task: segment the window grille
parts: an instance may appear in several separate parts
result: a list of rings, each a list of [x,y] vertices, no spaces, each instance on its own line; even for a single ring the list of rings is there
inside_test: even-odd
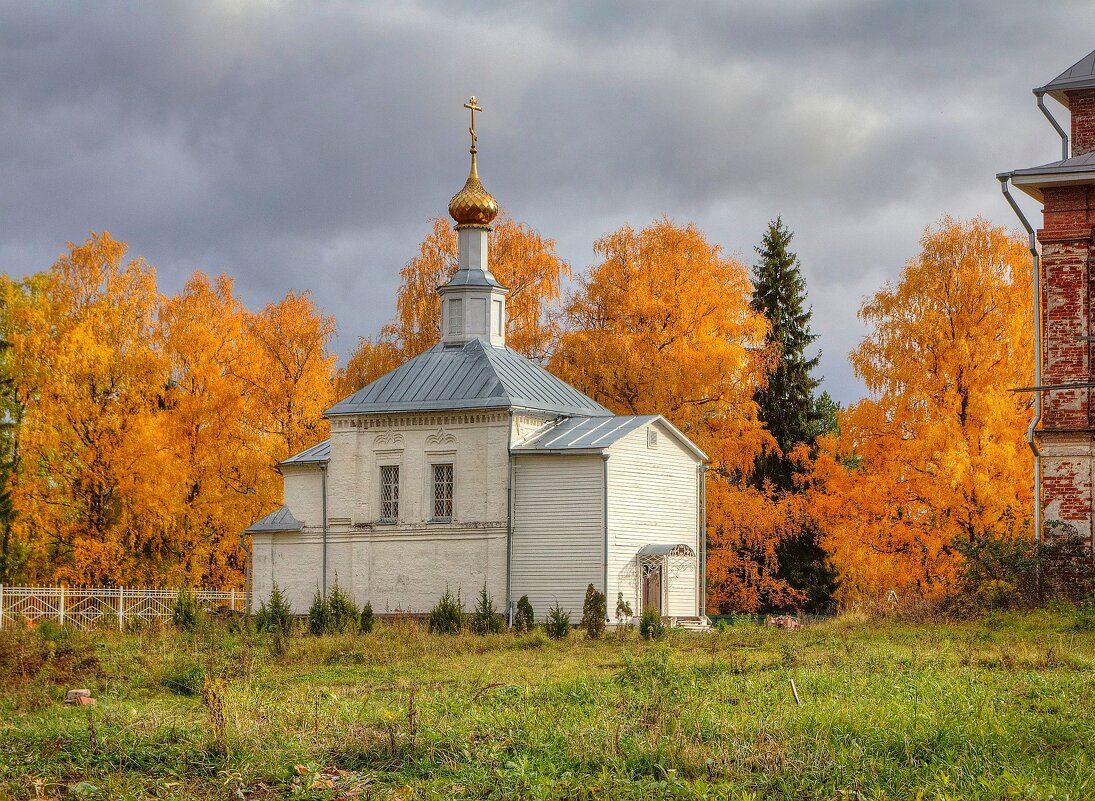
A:
[[[647,429],[647,447],[652,449],[657,448],[658,442],[658,431],[652,427]]]
[[[433,513],[434,519],[451,519],[453,508],[453,496],[454,474],[453,464],[437,464],[433,466],[433,500],[434,506]]]
[[[381,519],[388,521],[397,521],[399,516],[399,466],[382,466],[380,487],[381,497]]]

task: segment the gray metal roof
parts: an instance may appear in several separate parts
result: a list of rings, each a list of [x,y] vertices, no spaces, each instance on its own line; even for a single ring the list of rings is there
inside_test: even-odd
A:
[[[516,452],[530,452],[576,450],[600,450],[608,447],[629,433],[658,418],[652,415],[646,416],[618,416],[591,418],[569,418],[556,425],[549,427],[512,449]]]
[[[1078,182],[1082,183],[1091,182],[1095,177],[1095,151],[1035,167],[1017,170],[1010,174],[1012,182],[1016,187],[1039,200],[1043,201],[1042,187],[1065,185]]]
[[[325,463],[330,460],[330,439],[327,439],[297,454],[291,456],[279,463],[280,466],[289,465],[295,465],[318,464]]]
[[[497,408],[518,408],[571,416],[606,416],[611,414],[607,409],[511,349],[490,347],[477,339],[457,345],[436,345],[326,410],[325,415],[373,413],[390,413]]]
[[[1040,91],[1044,91],[1065,105],[1069,105],[1065,91],[1095,87],[1095,50],[1087,55],[1059,75],[1054,80],[1042,87]]]
[[[500,288],[505,289],[497,280],[489,270],[477,269],[473,270],[465,269],[459,269],[450,280],[438,289],[443,290],[458,287],[474,287],[478,286]]]
[[[706,460],[706,455],[682,433],[660,415],[625,416],[568,418],[557,424],[546,426],[543,431],[534,434],[510,450],[517,454],[536,454],[571,453],[583,451],[602,451],[632,432],[649,423],[659,422],[686,448],[701,460]]]
[[[638,552],[638,556],[659,556],[672,555],[695,556],[695,552],[688,544],[681,544],[663,543],[661,544],[649,544],[642,547]]]
[[[254,523],[246,529],[244,533],[263,533],[301,531],[305,525],[293,516],[287,506],[283,505],[274,512]]]

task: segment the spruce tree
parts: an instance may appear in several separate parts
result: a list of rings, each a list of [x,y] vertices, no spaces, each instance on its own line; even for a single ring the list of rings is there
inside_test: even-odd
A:
[[[797,255],[788,249],[793,235],[778,216],[769,226],[757,251],[760,259],[754,268],[753,308],[767,316],[773,326],[769,340],[779,348],[780,360],[766,388],[756,394],[760,417],[776,441],[779,451],[761,455],[756,461],[752,481],[760,489],[768,482],[779,493],[794,492],[796,466],[788,456],[800,444],[813,445],[817,437],[833,426],[836,405],[826,393],[815,397],[820,381],[812,375],[820,360],[820,353],[811,357],[805,352],[817,338],[810,328],[812,312],[807,305],[807,290]],[[835,585],[835,577],[817,540],[817,532],[807,528],[782,543],[777,552],[780,565],[779,576],[808,594],[807,609],[816,610],[829,606]]]

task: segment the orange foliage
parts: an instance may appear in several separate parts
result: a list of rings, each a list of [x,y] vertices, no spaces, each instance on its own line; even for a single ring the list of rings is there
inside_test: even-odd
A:
[[[318,314],[308,297],[292,295],[257,314],[249,314],[232,294],[231,280],[195,274],[180,294],[166,299],[157,292],[154,270],[139,259],[125,263],[126,246],[104,233],[71,248],[49,271],[17,282],[3,277],[0,287],[11,345],[10,375],[25,413],[18,435],[21,465],[13,480],[14,533],[25,556],[20,579],[77,583],[237,583],[243,569],[238,537],[244,526],[274,507],[281,492],[275,462],[326,435],[319,413],[330,402],[333,359],[325,351],[334,323]]]
[[[712,470],[708,484],[709,559],[708,574],[711,605],[729,610],[752,611],[764,605],[796,601],[797,593],[775,577],[775,546],[790,530],[787,510],[762,493],[741,487],[741,478],[750,473],[757,455],[774,444],[758,418],[754,395],[774,366],[775,352],[764,343],[769,323],[750,307],[751,288],[745,268],[710,244],[693,225],[681,227],[663,219],[638,232],[626,226],[596,242],[595,251],[601,258],[568,299],[564,313],[566,327],[550,365],[552,372],[616,412],[626,414],[663,414],[710,456]]]
[[[419,246],[419,253],[402,268],[395,321],[385,326],[376,341],[363,337],[340,377],[339,392],[348,395],[438,342],[440,329],[440,298],[436,290],[450,279],[457,269],[457,234],[450,220],[440,217],[434,219],[432,231]],[[555,241],[543,238],[535,229],[503,216],[493,226],[488,242],[491,270],[498,281],[510,290],[506,298],[507,316],[507,345],[528,357],[539,362],[545,359],[558,334],[557,324],[546,314],[547,306],[560,298],[560,281],[570,276],[570,268],[555,252]]]
[[[840,415],[840,436],[823,438],[812,474],[811,513],[825,532],[823,542],[840,574],[842,602],[878,596],[889,588],[930,597],[953,587],[960,563],[953,546],[956,541],[1029,532],[1032,458],[1023,438],[1030,416],[1030,396],[1007,391],[1031,382],[1033,370],[1030,319],[1031,272],[1029,256],[1022,241],[980,219],[964,222],[947,218],[924,232],[921,254],[907,264],[896,287],[887,286],[864,303],[859,314],[874,329],[850,358],[872,394]]]

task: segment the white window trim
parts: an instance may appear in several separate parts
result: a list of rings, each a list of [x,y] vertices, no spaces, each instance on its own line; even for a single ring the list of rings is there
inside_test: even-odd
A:
[[[450,523],[455,519],[456,497],[456,465],[453,456],[429,459],[429,469],[427,474],[429,507],[431,514],[427,522],[432,523]],[[450,466],[452,473],[449,503],[451,513],[447,516],[436,516],[436,468],[444,465]]]
[[[384,525],[394,525],[399,523],[402,518],[404,497],[403,487],[404,479],[401,461],[392,461],[384,460],[377,463],[377,513],[377,523]],[[395,468],[397,472],[396,488],[397,492],[396,505],[396,516],[392,518],[384,517],[383,476],[385,468]]]
[[[450,523],[456,519],[457,505],[458,467],[457,453],[455,449],[445,449],[443,450],[426,450],[425,455],[425,466],[426,464],[422,501],[423,517],[426,523],[440,525]],[[452,503],[453,515],[449,518],[438,518],[433,516],[434,505],[433,484],[433,468],[434,464],[453,464],[453,492]]]

